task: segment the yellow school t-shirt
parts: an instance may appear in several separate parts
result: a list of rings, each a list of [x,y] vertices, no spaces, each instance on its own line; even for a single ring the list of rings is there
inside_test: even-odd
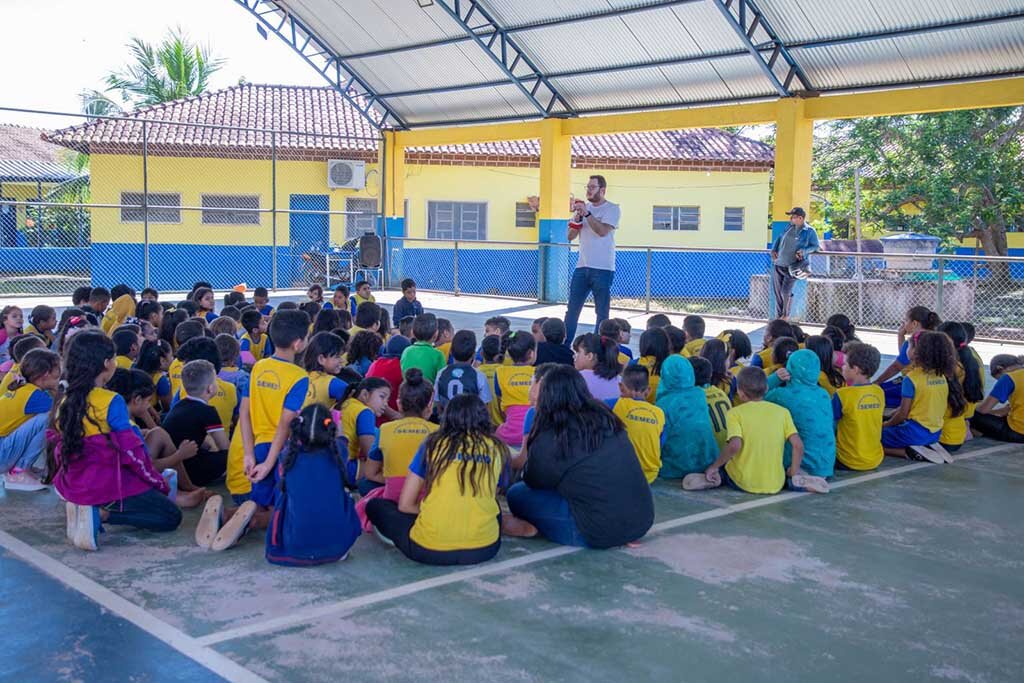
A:
[[[314,404],[318,404],[328,409],[332,408],[337,400],[341,398],[346,387],[345,383],[337,377],[321,371],[314,371],[309,373],[309,388],[303,408]]]
[[[615,400],[612,410],[625,424],[627,433],[636,453],[643,471],[649,484],[656,478],[661,467],[661,444],[665,423],[665,417],[662,409],[645,401],[622,397]]]
[[[945,376],[927,372],[914,365],[905,375],[903,382],[912,382],[914,393],[908,418],[917,422],[931,432],[939,432],[942,428],[948,400],[948,385]]]
[[[440,551],[487,547],[499,539],[498,508],[496,497],[496,485],[504,465],[502,455],[496,443],[488,452],[472,454],[459,454],[459,461],[451,463],[432,485],[430,491],[420,504],[420,512],[410,532],[410,539],[422,547]],[[459,473],[465,459],[476,459],[478,468],[482,465],[489,466],[491,471],[489,480],[481,474],[478,481],[485,482],[474,496],[472,487],[467,481],[463,492],[459,489]],[[425,457],[420,451],[409,469],[422,477],[426,469]],[[437,448],[443,450],[443,444],[438,443]]]
[[[975,415],[976,403],[967,401],[964,410],[959,416],[953,416],[947,400],[947,406],[943,418],[942,432],[939,440],[941,444],[952,446],[961,446],[966,439],[967,427],[967,420]],[[962,386],[966,373],[962,364],[957,362],[956,375]]]
[[[261,360],[254,365],[249,386],[249,410],[254,440],[254,444],[268,443],[272,441],[286,405],[286,398],[300,383],[303,401],[307,390],[308,376],[305,370],[293,363],[272,356]],[[293,409],[301,410],[301,402]]]
[[[376,419],[371,410],[363,403],[355,398],[349,398],[342,404],[340,424],[342,433],[348,443],[348,460],[358,460],[360,456],[359,436],[369,436],[374,434],[376,429]]]
[[[96,387],[91,390],[87,398],[87,406],[86,413],[89,419],[83,419],[84,435],[86,437],[112,432],[107,418],[111,403],[114,399],[119,397],[118,393],[102,388]]]
[[[1008,426],[1015,431],[1019,433],[1024,433],[1024,369],[1019,369],[1005,374],[1013,384],[1013,391],[1009,395],[1007,402],[1008,406],[1007,418]]]
[[[437,345],[435,348],[442,352],[447,363],[450,359],[451,347],[452,343],[448,342],[446,343]]]
[[[838,403],[841,414],[836,426],[836,440],[837,460],[851,470],[873,470],[883,461],[884,453],[881,443],[881,433],[885,403],[884,392],[880,386],[873,384],[840,387],[835,394],[834,403]]]
[[[660,376],[654,373],[654,368],[657,362],[655,356],[642,356],[637,360],[637,364],[647,368],[649,375],[648,381],[649,385],[647,400],[650,403],[655,403],[658,387],[660,383]]]
[[[818,380],[818,385],[828,393],[830,398],[835,395],[838,388],[832,385],[826,373],[823,371],[819,373]]]
[[[717,445],[720,451],[727,441],[727,416],[732,406],[727,393],[722,391],[718,386],[704,386],[705,397]]]
[[[131,369],[133,363],[132,359],[126,356],[121,355],[117,355],[115,359],[116,364],[117,368],[122,369]]]
[[[751,493],[772,494],[779,492],[785,483],[785,472],[783,464],[784,443],[797,432],[789,411],[783,407],[762,400],[745,403],[730,410],[727,416],[727,439],[742,438],[742,448],[725,466],[728,475],[740,488]]]
[[[240,339],[240,346],[243,346],[242,350],[246,350],[251,353],[255,361],[257,362],[268,356],[266,355],[269,338],[269,334],[265,333],[261,334],[255,341],[247,331]],[[242,342],[247,342],[248,349],[244,348],[245,344]]]
[[[496,369],[495,377],[496,395],[500,395],[500,403],[502,411],[506,411],[510,406],[529,406],[529,390],[534,372],[533,366],[502,366]]]
[[[6,392],[11,383],[17,378],[20,377],[20,364],[14,363],[0,381],[0,394]]]
[[[383,460],[382,469],[385,478],[406,476],[409,466],[418,450],[428,436],[439,429],[439,425],[430,422],[419,417],[407,417],[381,425],[378,447]]]
[[[26,383],[13,390],[8,389],[0,394],[0,437],[5,437],[9,435],[26,422],[36,413],[35,409],[32,414],[26,414],[26,408],[31,398],[39,392],[40,398],[45,400],[45,392],[32,383]],[[39,402],[38,398],[33,404]]]
[[[244,450],[241,429],[236,429],[231,438],[228,451],[226,478],[226,486],[231,495],[243,495],[251,492],[252,485],[249,479],[244,474]]]
[[[687,358],[700,356],[699,355],[706,342],[704,338],[692,340],[686,343],[680,353],[680,354]]]
[[[171,386],[171,395],[174,396],[182,389],[181,377],[184,364],[183,362],[176,358],[171,363],[168,369],[167,375]]]
[[[761,362],[761,367],[767,377],[772,374],[782,366],[774,363],[772,356],[772,348],[767,348],[755,354],[755,356],[759,357]]]
[[[499,398],[491,391],[492,397],[488,405],[488,410],[493,424],[498,425],[502,424],[504,419]],[[495,363],[486,363],[480,365],[478,368],[486,377],[490,387],[494,387],[497,370],[503,365]]]

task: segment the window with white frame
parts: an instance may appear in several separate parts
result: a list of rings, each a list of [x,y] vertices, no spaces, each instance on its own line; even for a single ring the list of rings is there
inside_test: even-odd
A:
[[[359,213],[347,213],[345,217],[346,231],[346,239],[353,239],[367,233],[375,233],[378,215],[376,199],[369,198],[347,197],[345,211]]]
[[[148,195],[148,223],[156,223],[173,224],[181,222],[181,195],[177,193],[150,193]],[[121,223],[144,223],[144,211],[142,207],[144,197],[142,192],[121,192],[120,197],[121,210]]]
[[[428,227],[427,237],[431,239],[464,240],[485,240],[487,223],[487,203],[471,202],[428,201],[427,206]]]
[[[694,231],[699,229],[700,215],[700,208],[695,206],[653,206],[653,230],[681,230]]]
[[[203,194],[201,198],[202,214],[201,223],[209,225],[260,225],[260,220],[259,208],[260,200],[258,195]]]
[[[724,210],[724,231],[742,231],[744,227],[744,215],[745,209],[742,207],[726,207]]]

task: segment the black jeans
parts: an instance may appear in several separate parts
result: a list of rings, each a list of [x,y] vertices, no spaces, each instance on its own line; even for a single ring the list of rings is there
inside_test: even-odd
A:
[[[143,493],[101,506],[110,514],[105,523],[113,525],[124,525],[146,530],[161,532],[173,531],[178,528],[182,520],[182,513],[175,503],[154,488]]]
[[[774,265],[772,273],[772,284],[776,305],[776,311],[775,318],[784,318],[789,316],[793,290],[797,279],[790,274],[788,267]]]
[[[976,413],[970,420],[970,426],[975,429],[981,432],[986,436],[1000,441],[1016,443],[1024,443],[1024,434],[1019,433],[1014,430],[1008,425],[1007,417],[988,414]]]
[[[377,497],[366,505],[366,515],[378,531],[393,542],[400,551],[411,560],[425,564],[442,566],[478,564],[492,559],[497,553],[500,547],[500,537],[491,545],[480,548],[461,550],[440,551],[428,549],[420,546],[410,539],[410,532],[418,516],[399,511],[397,502]]]
[[[184,466],[190,480],[195,486],[204,487],[225,478],[228,450],[214,451],[201,450],[193,457],[183,461]]]

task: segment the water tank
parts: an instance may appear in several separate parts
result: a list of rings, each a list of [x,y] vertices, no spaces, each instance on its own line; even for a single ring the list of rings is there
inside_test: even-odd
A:
[[[939,238],[933,236],[915,233],[903,233],[895,235],[887,236],[880,239],[885,257],[886,269],[902,271],[929,271],[934,269],[934,263],[932,259],[922,258],[921,255],[933,255],[937,252],[940,242]]]

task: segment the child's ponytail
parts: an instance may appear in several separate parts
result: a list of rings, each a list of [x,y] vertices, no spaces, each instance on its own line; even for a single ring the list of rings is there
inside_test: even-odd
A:
[[[966,401],[977,403],[984,399],[984,388],[981,375],[981,370],[977,360],[968,346],[968,338],[966,330],[961,323],[950,321],[939,325],[938,331],[950,338],[957,355],[960,364],[964,371],[964,377],[962,381],[963,394]]]
[[[345,465],[337,448],[337,427],[328,409],[317,402],[303,409],[291,422],[289,441],[281,465],[286,474],[294,464],[298,456],[303,452],[329,449],[343,472]]]
[[[622,366],[618,359],[619,351],[618,341],[606,336],[602,336],[592,333],[587,333],[578,338],[578,344],[573,344],[587,353],[594,355],[597,361],[593,371],[599,377],[605,379],[613,379],[621,373]]]

